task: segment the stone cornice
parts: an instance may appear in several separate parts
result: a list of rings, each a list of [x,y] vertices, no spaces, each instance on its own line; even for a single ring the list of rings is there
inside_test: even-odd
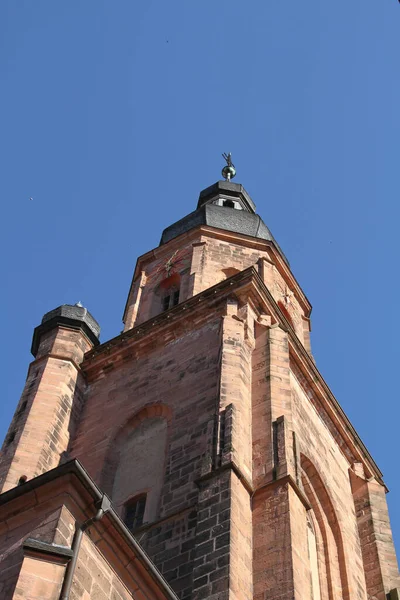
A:
[[[29,555],[39,559],[41,558],[53,562],[66,564],[73,556],[73,551],[68,547],[49,543],[33,538],[27,538],[23,545],[25,555]]]
[[[254,502],[254,499],[265,494],[269,492],[277,487],[287,484],[292,488],[302,503],[306,510],[310,510],[311,507],[305,495],[293,478],[290,474],[271,481],[262,485],[254,490],[252,497],[252,502]]]
[[[236,476],[246,490],[250,495],[254,493],[253,487],[251,483],[236,464],[234,461],[229,461],[216,468],[213,469],[206,473],[202,474],[199,478],[195,480],[196,485],[201,486],[202,483],[219,476],[222,473],[226,471],[232,471]]]
[[[177,328],[182,325],[184,329],[188,329],[187,317],[188,311],[197,318],[206,304],[215,306],[218,301],[232,294],[234,287],[236,291],[243,286],[250,283],[255,271],[252,266],[228,279],[223,281],[212,287],[205,290],[173,308],[164,312],[104,343],[87,353],[81,367],[87,374],[94,369],[102,368],[108,364],[116,365],[116,361],[124,360],[124,356],[128,355],[138,341],[151,343],[157,338],[159,344],[162,336],[164,336],[163,342],[167,338],[176,339],[178,333]],[[204,322],[215,319],[216,313],[203,313]]]

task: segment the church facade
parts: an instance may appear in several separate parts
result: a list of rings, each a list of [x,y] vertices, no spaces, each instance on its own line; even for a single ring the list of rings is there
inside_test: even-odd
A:
[[[127,600],[131,599],[230,600],[399,600],[400,580],[385,497],[386,490],[382,475],[316,367],[310,344],[310,304],[292,273],[287,260],[244,188],[228,179],[201,191],[196,210],[164,230],[159,247],[138,258],[123,317],[124,332],[100,345],[98,323],[83,305],[64,305],[46,314],[33,334],[32,353],[26,384],[3,445],[0,464],[0,600]]]

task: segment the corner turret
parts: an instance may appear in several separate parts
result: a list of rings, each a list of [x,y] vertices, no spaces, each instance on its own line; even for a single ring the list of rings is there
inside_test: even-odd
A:
[[[35,360],[30,364],[24,390],[2,447],[2,456],[0,476],[0,490],[5,491],[57,466],[68,449],[69,442],[81,413],[85,388],[85,382],[80,369],[85,354],[99,343],[100,327],[88,310],[79,303],[75,305],[63,305],[45,314],[40,325],[34,329],[32,350]]]

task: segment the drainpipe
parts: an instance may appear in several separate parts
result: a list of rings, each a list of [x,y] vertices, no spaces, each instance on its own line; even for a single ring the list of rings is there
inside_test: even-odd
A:
[[[109,499],[105,494],[96,506],[98,509],[95,516],[85,521],[81,526],[76,528],[71,548],[73,555],[66,568],[65,575],[61,592],[60,599],[58,600],[69,600],[73,577],[75,572],[80,547],[84,532],[96,522],[102,519],[104,515],[111,507],[111,503]]]

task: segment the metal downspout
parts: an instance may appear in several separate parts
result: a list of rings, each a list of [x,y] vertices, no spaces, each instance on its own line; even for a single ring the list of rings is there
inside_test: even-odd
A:
[[[78,558],[80,547],[84,532],[96,522],[102,519],[103,515],[112,507],[109,498],[104,494],[101,500],[97,505],[99,507],[95,516],[85,521],[80,527],[76,528],[71,548],[73,555],[66,567],[66,569],[63,583],[60,596],[60,600],[69,600],[70,592]]]

